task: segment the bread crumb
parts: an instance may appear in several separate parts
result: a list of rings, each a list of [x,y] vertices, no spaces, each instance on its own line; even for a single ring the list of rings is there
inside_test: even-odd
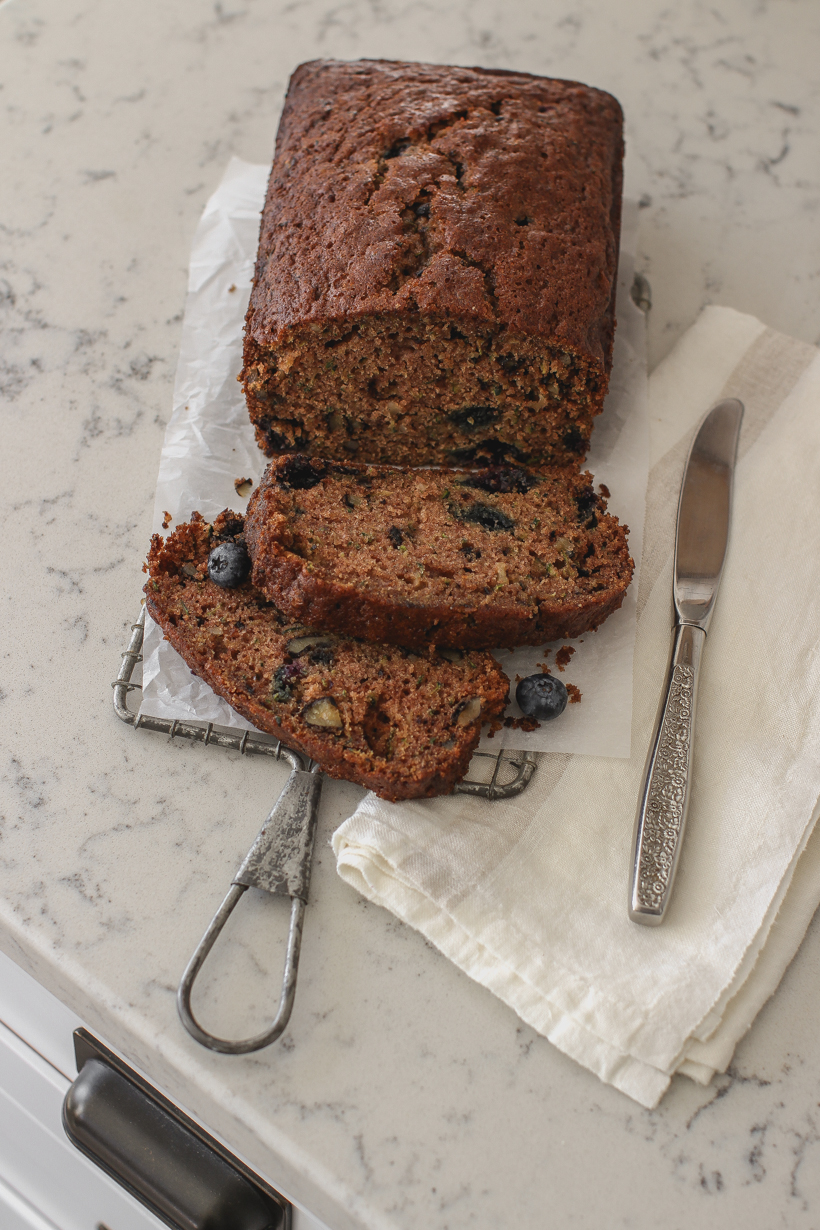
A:
[[[574,647],[570,646],[563,646],[556,654],[555,662],[560,672],[564,671],[574,653],[576,652]]]
[[[163,515],[162,528],[167,530],[171,523],[172,519],[172,515],[169,511],[164,511]]]
[[[535,718],[527,716],[518,718],[508,717],[505,719],[503,724],[505,728],[525,731],[530,732],[539,729],[541,725]]]
[[[599,484],[599,489],[604,498],[609,499],[611,496],[610,490],[608,488],[604,483]]]
[[[575,685],[567,684],[566,687],[569,697],[569,703],[573,704],[581,701],[582,697],[582,693]]]

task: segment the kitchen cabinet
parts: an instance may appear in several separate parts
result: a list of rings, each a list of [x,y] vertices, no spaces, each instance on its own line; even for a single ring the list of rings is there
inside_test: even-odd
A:
[[[63,1103],[77,1073],[72,1033],[83,1023],[7,957],[0,953],[0,1225],[5,1230],[140,1230],[158,1230],[167,1225],[77,1149],[67,1137],[62,1120]],[[290,1230],[327,1230],[320,1221],[302,1209],[292,1209]]]

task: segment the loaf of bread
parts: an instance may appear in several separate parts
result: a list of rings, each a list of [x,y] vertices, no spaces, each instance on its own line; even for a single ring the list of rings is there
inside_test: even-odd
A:
[[[242,379],[258,443],[268,456],[291,452],[409,465],[514,462],[539,467],[578,463],[586,453],[594,416],[601,410],[611,364],[622,179],[622,113],[614,97],[583,84],[503,71],[383,61],[331,61],[304,63],[292,76],[282,116],[262,222],[255,275],[246,322]]]
[[[393,468],[334,462],[293,454],[272,462],[249,503],[245,537],[254,564],[253,581],[288,617],[367,640],[427,649],[432,645],[466,648],[511,647],[578,635],[597,626],[621,604],[633,572],[625,528],[606,509],[606,500],[592,489],[590,475],[570,467],[536,473],[517,467],[496,466],[476,471]]]
[[[346,636],[329,635],[286,619],[248,580],[223,574],[219,585],[209,578],[209,561],[215,548],[229,546],[240,558],[244,551],[242,518],[226,510],[210,526],[198,513],[164,539],[155,534],[147,560],[149,579],[145,587],[147,610],[191,669],[259,729],[268,732],[317,761],[327,774],[363,784],[388,800],[447,794],[465,773],[484,721],[500,716],[508,700],[508,680],[489,653],[441,654],[433,650],[421,655],[392,647],[361,643]]]

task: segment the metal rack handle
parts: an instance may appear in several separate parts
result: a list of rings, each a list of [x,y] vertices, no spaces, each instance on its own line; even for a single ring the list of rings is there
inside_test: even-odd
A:
[[[179,1015],[186,1030],[200,1044],[219,1053],[237,1055],[259,1050],[273,1042],[282,1034],[290,1019],[295,996],[302,931],[306,903],[300,898],[292,898],[290,920],[281,993],[275,1017],[270,1028],[246,1040],[234,1041],[219,1038],[203,1029],[194,1016],[190,1003],[194,982],[230,915],[246,890],[246,885],[233,884],[202,938],[182,976],[177,993],[177,1006]]]
[[[307,771],[294,753],[295,764],[282,792],[235,876],[229,891],[209,925],[182,975],[177,994],[178,1013],[185,1028],[196,1041],[210,1049],[225,1054],[244,1054],[261,1049],[276,1040],[287,1026],[294,1002],[304,916],[308,895],[311,860],[322,780],[317,764]],[[248,887],[256,887],[273,895],[291,897],[291,910],[280,998],[274,1021],[268,1029],[249,1039],[234,1041],[219,1038],[204,1030],[193,1015],[191,997],[195,980],[228,919]]]

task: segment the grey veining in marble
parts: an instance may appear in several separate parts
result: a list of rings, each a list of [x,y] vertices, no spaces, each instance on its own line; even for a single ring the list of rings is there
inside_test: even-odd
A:
[[[358,898],[337,879],[327,839],[359,797],[354,787],[328,783],[323,801],[296,1008],[282,1044],[241,1060],[208,1055],[181,1031],[172,1002],[179,973],[284,779],[284,768],[134,733],[114,720],[108,688],[139,602],[159,450],[169,408],[193,229],[231,153],[257,163],[270,157],[284,86],[295,64],[318,55],[403,57],[516,68],[586,80],[614,91],[628,117],[627,191],[643,201],[639,262],[652,282],[650,359],[662,357],[708,301],[726,303],[809,342],[820,337],[819,7],[811,0],[607,4],[604,0],[416,0],[184,0],[130,5],[111,0],[9,0],[0,6],[0,321],[2,569],[0,676],[0,945],[170,1092],[335,1229],[441,1227],[816,1227],[820,1218],[820,1055],[814,1022],[820,970],[820,934],[815,924],[785,981],[737,1053],[733,1071],[706,1090],[680,1079],[656,1112],[644,1112],[564,1058],[406,928]],[[211,1028],[247,1032],[266,1021],[278,981],[282,904],[248,893],[202,988],[199,1009]]]

